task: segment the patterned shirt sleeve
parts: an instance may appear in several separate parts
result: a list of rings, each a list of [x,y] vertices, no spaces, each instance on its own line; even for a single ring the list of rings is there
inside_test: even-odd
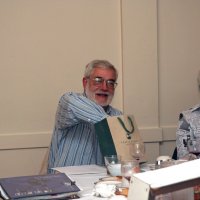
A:
[[[179,117],[178,127],[176,133],[176,140],[177,152],[177,156],[179,159],[183,157],[188,154],[188,152],[187,147],[185,143],[187,139],[187,136],[190,135],[190,125],[182,113],[181,113]]]
[[[95,123],[107,117],[108,116],[102,107],[98,105],[94,102],[90,100],[86,97],[83,95],[71,92],[65,94],[61,97],[59,102],[58,105],[56,116],[56,127],[61,129],[64,128],[76,125],[82,121],[91,123]]]

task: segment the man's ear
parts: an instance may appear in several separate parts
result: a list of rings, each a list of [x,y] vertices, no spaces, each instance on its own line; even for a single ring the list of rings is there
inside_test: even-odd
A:
[[[82,82],[84,90],[87,84],[88,79],[85,77],[83,77]]]

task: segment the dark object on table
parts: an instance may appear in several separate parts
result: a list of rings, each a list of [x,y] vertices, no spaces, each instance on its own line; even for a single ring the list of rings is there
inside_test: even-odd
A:
[[[174,150],[172,157],[172,159],[177,160],[178,159],[177,156],[177,146]]]
[[[66,197],[69,197],[76,194],[76,193],[80,191],[80,188],[67,176],[63,173],[59,173],[55,174],[40,175],[28,176],[15,177],[5,178],[1,178],[0,181],[0,193],[3,199],[21,200],[46,199],[66,199]]]

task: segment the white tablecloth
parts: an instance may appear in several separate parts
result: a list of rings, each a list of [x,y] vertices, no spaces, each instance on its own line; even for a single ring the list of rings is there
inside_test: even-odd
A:
[[[124,198],[126,197],[120,195],[116,195],[111,198],[106,198],[98,197],[94,196],[94,184],[98,182],[101,178],[107,177],[107,171],[105,167],[103,167],[95,165],[84,165],[80,166],[76,166],[62,167],[54,168],[56,171],[64,173],[77,183],[75,184],[77,185],[83,190],[77,194],[80,196],[80,200],[116,200],[125,200],[128,198]]]

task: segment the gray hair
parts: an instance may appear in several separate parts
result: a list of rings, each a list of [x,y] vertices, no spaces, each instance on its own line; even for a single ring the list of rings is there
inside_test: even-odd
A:
[[[92,61],[86,65],[84,76],[85,77],[87,78],[90,77],[91,74],[94,68],[98,68],[111,69],[115,72],[116,78],[116,80],[118,76],[118,72],[117,69],[114,67],[115,66],[108,61],[106,60],[94,60]]]

